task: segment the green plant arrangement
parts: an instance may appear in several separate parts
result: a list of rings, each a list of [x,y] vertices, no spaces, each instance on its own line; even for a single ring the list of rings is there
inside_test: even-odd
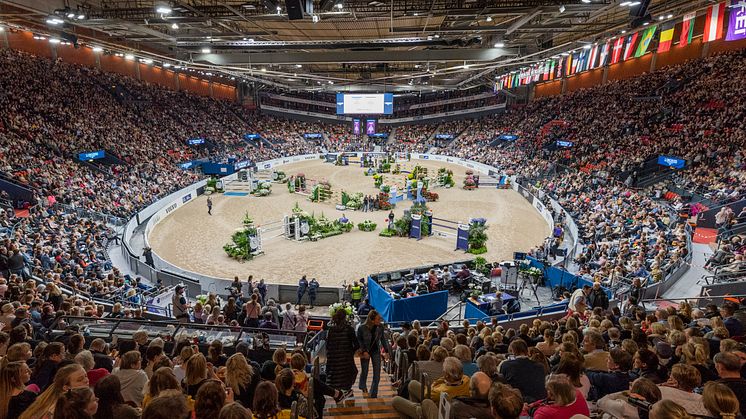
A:
[[[474,270],[475,270],[486,276],[489,276],[490,272],[490,268],[487,261],[484,257],[479,256],[474,259],[473,264],[474,262]]]
[[[362,231],[370,232],[375,230],[377,226],[378,225],[370,220],[364,220],[363,222],[359,223],[358,224],[358,229]]]
[[[362,207],[363,199],[363,194],[359,192],[357,193],[349,194],[342,190],[341,204],[347,208],[347,209],[356,210],[360,209]]]
[[[327,182],[320,182],[314,186],[311,192],[310,197],[311,202],[320,202],[327,201],[332,196],[331,185]]]
[[[252,239],[256,240],[258,233],[253,221],[247,212],[242,222],[244,227],[235,232],[231,237],[231,243],[224,244],[223,248],[229,257],[236,259],[240,261],[245,261],[253,259],[257,254],[256,252],[251,250],[251,243]]]
[[[279,171],[274,171],[272,174],[272,180],[279,183],[284,183],[288,181],[286,173],[278,170]]]
[[[469,248],[468,253],[475,254],[482,254],[487,252],[486,243],[488,239],[486,232],[487,229],[486,222],[482,222],[483,219],[477,219],[471,221],[470,225],[468,242]]]
[[[379,233],[379,236],[384,237],[392,237],[396,236],[396,232],[397,231],[386,228]]]
[[[253,195],[258,196],[266,196],[270,195],[271,191],[271,183],[269,182],[260,182],[257,187],[252,193]]]
[[[293,214],[308,222],[309,226],[309,235],[312,241],[321,239],[352,231],[353,224],[348,221],[344,223],[339,220],[331,220],[322,213],[317,219],[314,214],[309,214],[300,207],[297,202],[296,203],[292,210]]]
[[[439,168],[437,181],[439,186],[443,187],[448,188],[455,186],[455,182],[453,178],[453,173],[451,170],[444,168]]]
[[[391,173],[397,175],[395,174],[399,174],[401,170],[400,165],[397,163],[398,164],[394,164],[393,169],[392,167]]]
[[[346,302],[339,302],[332,304],[329,308],[329,313],[330,317],[334,317],[335,313],[341,310],[345,312],[347,318],[351,323],[354,321],[355,313],[355,308],[350,304]]]
[[[379,172],[382,173],[389,173],[391,170],[391,163],[387,162],[383,163],[382,163],[379,169]]]
[[[383,183],[383,175],[379,174],[375,174],[372,176],[374,180],[374,184],[376,188],[381,188],[381,187]]]

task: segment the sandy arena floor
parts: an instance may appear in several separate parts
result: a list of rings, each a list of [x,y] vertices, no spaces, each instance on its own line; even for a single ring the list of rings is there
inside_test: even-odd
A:
[[[210,276],[230,278],[237,274],[243,279],[251,274],[272,283],[295,283],[302,274],[317,278],[322,285],[333,286],[372,273],[438,263],[443,264],[473,257],[461,251],[455,251],[455,237],[428,237],[421,240],[379,237],[378,232],[384,228],[387,212],[344,211],[345,216],[355,223],[370,219],[378,224],[376,232],[362,232],[356,227],[349,233],[313,242],[297,242],[281,238],[263,241],[265,254],[243,264],[228,257],[222,248],[234,231],[241,227],[241,221],[247,211],[258,225],[281,219],[297,203],[308,212],[323,213],[330,218],[338,218],[343,214],[330,203],[312,203],[303,196],[289,193],[285,184],[274,184],[270,197],[237,197],[213,195],[213,216],[207,215],[206,196],[201,197],[175,211],[156,226],[149,237],[150,246],[160,257],[181,268]],[[435,174],[440,166],[453,169],[456,187],[451,189],[435,188],[441,199],[437,202],[428,203],[435,217],[465,222],[474,217],[485,217],[489,227],[486,259],[491,262],[512,258],[513,251],[526,251],[542,242],[551,230],[532,206],[515,191],[486,188],[471,191],[461,190],[466,168],[452,164],[415,161]],[[337,166],[319,161],[308,161],[283,166],[288,176],[303,172],[310,179],[326,179],[331,183],[333,190],[374,194],[376,190],[372,178],[364,175],[363,169],[357,166]],[[394,211],[397,218],[411,205],[411,201],[402,201]],[[404,175],[389,175],[389,183],[395,179],[403,186]],[[402,170],[412,170],[414,162],[402,164]]]

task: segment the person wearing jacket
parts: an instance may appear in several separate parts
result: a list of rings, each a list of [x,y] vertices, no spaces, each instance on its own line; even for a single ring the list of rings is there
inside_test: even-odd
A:
[[[365,323],[359,325],[357,329],[357,337],[361,351],[360,360],[362,369],[359,380],[359,388],[364,392],[368,392],[367,385],[367,377],[370,363],[372,364],[373,372],[373,378],[369,394],[369,398],[377,398],[378,385],[380,380],[381,360],[381,350],[384,349],[384,358],[387,359],[391,351],[388,341],[384,336],[383,320],[380,314],[375,310],[371,310],[368,315]]]
[[[317,296],[317,291],[320,285],[317,280],[316,278],[312,278],[308,286],[308,291],[310,303],[310,308],[313,309],[314,307]]]
[[[307,290],[308,286],[308,280],[306,279],[306,275],[303,275],[301,279],[299,280],[297,294],[297,299],[296,306],[300,305],[301,301]]]
[[[120,360],[120,367],[112,373],[118,377],[121,383],[121,393],[125,402],[133,402],[137,407],[141,407],[143,402],[145,385],[148,381],[148,377],[141,367],[141,356],[139,351],[134,350],[125,353]]]
[[[453,398],[451,406],[452,418],[457,419],[492,419],[493,417],[488,399],[488,395],[493,381],[483,372],[476,372],[471,378],[469,382],[470,395],[468,397],[460,396]],[[422,401],[422,410],[423,414],[426,419],[438,419],[438,406],[432,399],[427,399]]]
[[[353,327],[349,323],[346,311],[342,309],[338,309],[332,314],[332,318],[327,330],[326,349],[326,384],[331,387],[341,390],[347,396],[350,392],[357,376],[358,371],[354,361],[354,357],[360,346]]]

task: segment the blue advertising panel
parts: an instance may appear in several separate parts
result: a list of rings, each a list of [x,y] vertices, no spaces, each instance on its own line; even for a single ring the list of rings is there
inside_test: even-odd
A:
[[[358,118],[354,118],[353,121],[353,135],[360,135],[361,133],[361,120]]]
[[[568,148],[573,146],[574,144],[573,142],[569,141],[558,140],[557,139],[556,144],[559,147],[563,147]]]
[[[453,135],[451,134],[436,134],[435,137],[437,139],[449,139],[447,140],[453,139]]]
[[[387,133],[376,133],[371,135],[370,136],[370,137],[377,138],[388,138],[389,134]]]
[[[79,153],[78,157],[80,161],[88,161],[96,159],[101,159],[105,157],[105,151],[103,150],[98,150],[98,151]]]
[[[663,166],[672,167],[670,168],[680,169],[684,168],[686,164],[686,160],[678,157],[661,155],[658,158],[658,164]]]
[[[393,114],[393,93],[385,93],[384,96],[384,104],[383,113],[389,115]]]
[[[366,122],[366,134],[368,135],[372,135],[376,133],[376,122],[378,122],[374,119],[367,119]]]
[[[187,140],[188,145],[201,145],[205,143],[205,139],[203,138],[191,138]]]
[[[337,93],[336,98],[336,113],[340,115],[345,113],[344,111],[345,97],[343,93]]]
[[[323,138],[323,135],[320,133],[307,133],[302,136],[307,139],[319,139]]]
[[[248,134],[246,134],[244,135],[244,139],[248,140],[252,140],[259,139],[261,138],[260,134],[252,133]]]
[[[514,141],[518,139],[518,136],[516,135],[503,134],[498,137],[499,140],[508,141]]]
[[[236,171],[247,167],[250,165],[250,161],[248,160],[244,160],[242,161],[236,162],[234,166]]]

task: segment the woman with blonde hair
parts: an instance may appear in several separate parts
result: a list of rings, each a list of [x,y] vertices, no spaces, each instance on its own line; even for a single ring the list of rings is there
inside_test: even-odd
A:
[[[259,376],[251,365],[247,361],[243,354],[237,353],[229,357],[226,363],[227,370],[226,375],[226,386],[232,388],[235,400],[247,408],[251,408],[253,403],[255,389],[260,380]]]
[[[77,364],[73,364],[60,368],[57,372],[51,385],[41,394],[36,399],[23,413],[19,419],[37,419],[52,418],[57,401],[64,393],[73,388],[88,387],[89,384],[87,375],[83,367]]]
[[[38,394],[25,389],[25,384],[30,380],[31,372],[30,368],[22,361],[17,362],[10,362],[0,369],[0,419],[16,418],[29,406],[33,403]]]
[[[554,331],[550,328],[546,328],[543,333],[543,341],[536,344],[536,348],[540,350],[547,358],[553,355],[559,345],[555,340]]]
[[[694,419],[687,412],[685,409],[676,403],[670,400],[661,400],[653,405],[650,411],[649,419]]]
[[[201,385],[208,380],[209,373],[206,359],[202,353],[196,353],[186,361],[186,372],[183,384],[185,393],[194,399]]]
[[[740,403],[734,392],[727,385],[720,383],[710,382],[705,385],[702,395],[704,407],[709,411],[711,415],[724,419],[734,419],[739,415],[740,407]],[[746,403],[746,400],[742,402]]]
[[[702,383],[704,383],[718,379],[717,375],[711,366],[710,359],[710,352],[708,344],[693,340],[681,346],[680,354],[681,358],[680,362],[683,364],[690,365],[696,368],[699,372],[701,377]]]

